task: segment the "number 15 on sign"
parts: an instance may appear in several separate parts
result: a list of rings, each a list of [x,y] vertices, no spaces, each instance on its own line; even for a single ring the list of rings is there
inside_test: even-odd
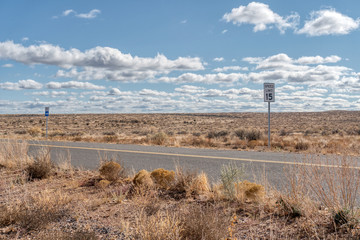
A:
[[[275,102],[275,84],[273,83],[264,83],[264,102]]]

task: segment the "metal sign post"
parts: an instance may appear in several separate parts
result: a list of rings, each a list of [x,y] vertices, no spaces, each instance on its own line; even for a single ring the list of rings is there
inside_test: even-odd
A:
[[[48,121],[49,111],[49,107],[45,107],[45,111],[46,121],[46,140],[48,137]]]
[[[264,83],[264,102],[268,102],[268,147],[271,148],[271,140],[270,135],[271,131],[270,118],[270,102],[275,102],[275,84],[273,83]]]

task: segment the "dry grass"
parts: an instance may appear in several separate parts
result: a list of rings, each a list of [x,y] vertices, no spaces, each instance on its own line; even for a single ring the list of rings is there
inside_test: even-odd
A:
[[[114,169],[119,169],[111,160],[100,166],[98,171],[67,170],[68,168],[52,168],[56,173],[49,178],[27,181],[25,169],[14,169],[15,163],[0,168],[0,239],[221,239],[360,239],[359,210],[358,206],[360,175],[355,160],[348,156],[332,158],[306,158],[302,165],[283,171],[289,175],[284,190],[274,192],[258,184],[247,181],[236,166],[226,166],[222,169],[225,181],[211,186],[205,173],[187,172],[178,167],[175,173],[164,169],[157,170],[155,175],[143,169],[132,177],[116,174],[116,180],[111,182],[104,177]],[[164,189],[155,178],[165,179],[172,175],[170,183]],[[229,190],[224,189],[233,187],[234,195],[230,195]],[[334,164],[338,167],[329,168],[324,165]],[[109,166],[111,171],[104,171],[105,166]]]
[[[52,115],[49,120],[49,140],[121,143],[146,144],[173,146],[219,148],[245,150],[267,151],[267,113],[218,113],[214,114],[86,114]],[[360,143],[360,128],[358,124],[360,117],[360,112],[350,111],[331,111],[329,112],[307,113],[272,113],[272,149],[278,151],[296,151],[314,153],[346,153],[359,155]],[[0,115],[0,136],[6,138],[31,139],[44,139],[45,125],[45,118],[40,115]]]

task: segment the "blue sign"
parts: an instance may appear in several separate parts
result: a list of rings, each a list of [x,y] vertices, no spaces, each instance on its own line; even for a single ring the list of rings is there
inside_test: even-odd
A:
[[[49,107],[45,107],[45,116],[49,116]]]

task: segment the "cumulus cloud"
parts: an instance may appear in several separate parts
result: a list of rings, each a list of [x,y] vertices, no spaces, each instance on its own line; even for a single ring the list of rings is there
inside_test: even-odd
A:
[[[121,93],[121,91],[117,88],[113,88],[109,91],[108,95],[120,95]]]
[[[213,61],[217,62],[221,62],[225,60],[224,59],[223,57],[216,57],[218,58],[214,58]]]
[[[120,50],[108,47],[96,47],[83,52],[74,48],[67,50],[60,47],[49,44],[33,45],[26,47],[20,44],[16,44],[10,40],[5,42],[0,42],[0,59],[7,59],[30,65],[35,64],[40,64],[53,65],[68,69],[72,68],[72,72],[59,72],[58,75],[63,76],[71,76],[79,79],[90,78],[89,75],[98,75],[97,79],[106,78],[112,80],[122,80],[127,76],[136,75],[141,76],[145,75],[148,77],[149,73],[155,74],[159,74],[179,70],[203,70],[204,66],[200,58],[182,57],[172,60],[161,54],[156,55],[154,58],[145,58],[122,53]],[[76,67],[84,68],[84,72],[77,72]]]
[[[360,23],[360,19],[354,19],[348,16],[342,14],[338,12],[334,9],[324,9],[326,10],[315,11],[311,13],[311,18],[305,24],[303,28],[299,29],[296,33],[301,34],[305,34],[309,36],[336,35],[344,35],[348,34],[358,28]]]
[[[14,90],[33,89],[40,89],[44,86],[42,84],[30,79],[26,79],[28,80],[21,80],[17,82],[8,82],[0,83],[0,89],[9,90]]]
[[[279,29],[281,33],[284,33],[287,28],[294,28],[298,25],[299,19],[299,15],[296,13],[290,15],[286,17],[283,17],[272,11],[267,4],[256,2],[252,2],[245,6],[240,6],[237,8],[233,8],[231,12],[224,15],[223,18],[226,22],[231,22],[236,25],[247,24],[251,24],[255,25],[253,30],[254,32],[266,30],[268,28],[275,26]]]
[[[216,68],[211,71],[218,72],[233,71],[247,71],[249,70],[248,67],[232,66],[224,66],[226,67]]]
[[[68,9],[68,10],[63,11],[62,16],[68,16],[72,14],[76,17],[79,18],[89,19],[96,18],[101,12],[100,10],[96,9],[94,9],[90,11],[87,13],[77,13],[76,11],[72,9]]]
[[[180,84],[183,83],[194,83],[215,84],[230,84],[234,83],[238,81],[246,75],[239,73],[233,73],[227,74],[223,73],[211,74],[207,74],[203,75],[190,73],[186,73],[176,77],[162,77],[156,80],[158,82],[164,82]]]
[[[100,90],[105,89],[105,87],[92,84],[93,83],[85,82],[69,81],[67,82],[50,82],[46,84],[46,88],[51,89],[79,89],[96,90]]]

